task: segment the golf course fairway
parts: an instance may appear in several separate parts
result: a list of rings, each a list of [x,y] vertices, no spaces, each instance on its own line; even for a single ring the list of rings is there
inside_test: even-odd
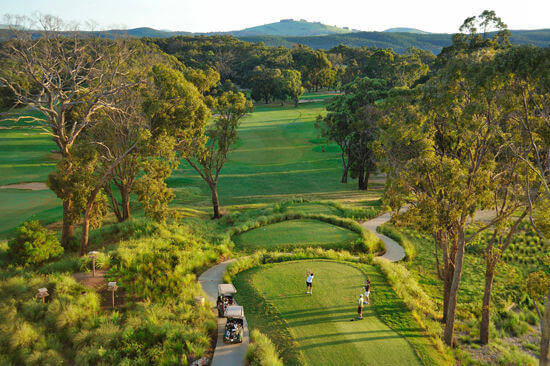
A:
[[[373,266],[364,266],[372,282],[372,304],[366,306],[363,312],[364,319],[351,321],[357,317],[357,301],[366,279],[366,274],[354,266],[339,262],[319,260],[305,260],[265,265],[241,273],[235,278],[234,283],[238,291],[237,302],[245,307],[248,322],[252,329],[257,328],[272,339],[283,356],[285,364],[330,365],[422,365],[420,358],[406,338],[388,326],[377,317],[378,312],[395,313],[396,319],[401,319],[406,310],[398,298],[395,304],[388,303],[388,294],[391,289],[381,274]],[[430,347],[429,342],[419,329],[411,329],[410,321],[403,331],[415,339],[415,343],[426,343],[420,347]],[[307,295],[305,286],[306,270],[314,271],[313,295]],[[380,291],[380,303],[377,305],[377,291]],[[392,328],[399,327],[398,321]]]

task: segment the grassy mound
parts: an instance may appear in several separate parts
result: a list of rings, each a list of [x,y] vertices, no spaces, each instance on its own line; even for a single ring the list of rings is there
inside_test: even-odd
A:
[[[367,364],[386,365],[418,365],[423,364],[414,349],[422,348],[428,353],[434,353],[429,341],[422,333],[403,304],[395,295],[381,274],[373,266],[364,266],[373,284],[372,304],[365,309],[363,321],[350,321],[356,314],[356,302],[366,278],[364,271],[351,265],[330,261],[308,260],[281,263],[253,268],[237,275],[233,281],[238,290],[237,301],[246,308],[249,326],[268,335],[280,351],[286,365],[307,364],[311,365],[330,364],[361,365]],[[313,295],[305,295],[305,272],[307,268],[315,273]],[[391,319],[390,327],[380,319]],[[415,340],[413,348],[406,337]]]
[[[271,250],[293,247],[319,246],[333,249],[349,247],[355,240],[359,239],[359,235],[347,229],[324,222],[308,219],[295,220],[285,221],[261,227],[248,231],[234,237],[233,240],[238,248],[248,251],[263,248]]]
[[[226,231],[220,239],[224,242],[228,242],[239,235],[251,230],[287,221],[298,220],[313,220],[340,227],[356,233],[360,236],[352,245],[344,246],[338,243],[335,248],[345,248],[357,253],[374,253],[382,251],[385,248],[383,242],[371,232],[367,230],[357,222],[351,219],[328,215],[308,214],[297,212],[288,212],[282,213],[271,214],[267,216],[262,215],[255,218],[255,220],[249,220],[243,223],[237,224],[237,223]],[[320,246],[316,243],[310,240],[298,246]],[[266,248],[275,249],[280,249],[280,245],[268,245],[264,242],[262,245]],[[295,247],[296,245],[292,243],[284,246],[287,249]],[[299,236],[303,236],[303,232],[299,231],[294,235]],[[280,230],[281,235],[286,236],[286,231]],[[257,249],[258,246],[249,246],[249,249]],[[271,241],[275,236],[266,238]],[[321,235],[319,240],[325,240]]]

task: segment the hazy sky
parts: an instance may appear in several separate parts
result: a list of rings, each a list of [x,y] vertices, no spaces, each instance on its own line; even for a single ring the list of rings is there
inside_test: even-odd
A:
[[[380,31],[392,27],[412,27],[431,32],[455,33],[465,17],[479,14],[485,9],[494,10],[508,25],[510,29],[527,29],[550,28],[550,0],[460,0],[456,1],[434,0],[336,0],[314,0],[276,0],[272,1],[250,0],[0,0],[0,14],[10,14],[27,15],[37,12],[59,16],[66,20],[76,21],[83,24],[88,20],[92,20],[99,24],[100,28],[124,28],[149,27],[160,29],[201,32],[239,30],[247,27],[274,22],[287,18],[303,19],[368,31]]]

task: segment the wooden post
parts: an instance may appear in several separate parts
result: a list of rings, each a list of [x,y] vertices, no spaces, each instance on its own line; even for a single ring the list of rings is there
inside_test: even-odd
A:
[[[112,295],[112,307],[114,310],[115,306],[115,292],[117,289],[118,288],[116,282],[109,282],[108,285],[108,290],[111,291]]]
[[[93,277],[95,277],[95,263],[97,256],[99,252],[95,251],[91,251],[87,254],[92,258],[93,270]]]

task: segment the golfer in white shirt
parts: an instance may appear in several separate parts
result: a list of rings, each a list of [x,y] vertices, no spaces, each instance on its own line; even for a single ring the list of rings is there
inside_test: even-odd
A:
[[[306,293],[308,294],[312,294],[312,282],[315,274],[311,273],[307,276],[306,283]]]

